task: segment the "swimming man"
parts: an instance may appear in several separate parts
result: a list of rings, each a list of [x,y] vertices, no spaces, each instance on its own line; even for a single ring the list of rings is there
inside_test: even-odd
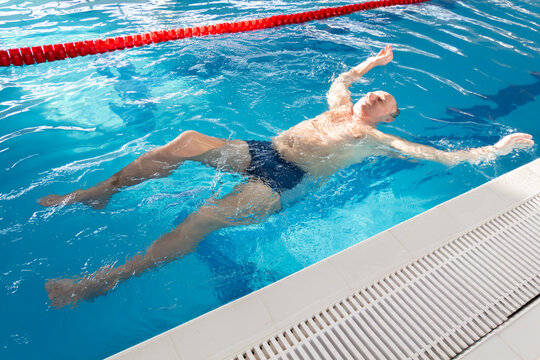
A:
[[[400,112],[393,96],[383,91],[370,92],[355,104],[351,102],[349,87],[374,67],[388,64],[394,57],[389,45],[375,56],[342,74],[333,82],[327,95],[329,110],[313,119],[304,121],[279,134],[270,141],[227,140],[209,136],[193,131],[185,131],[168,144],[145,153],[110,178],[86,190],[78,190],[66,195],[50,195],[38,201],[44,206],[82,202],[96,208],[104,207],[111,196],[122,188],[140,183],[148,179],[167,176],[186,160],[196,161],[222,170],[244,174],[247,180],[224,197],[212,200],[187,217],[181,224],[152,243],[144,254],[135,256],[122,265],[115,267],[105,267],[90,275],[79,279],[63,279],[49,280],[45,285],[53,306],[62,306],[102,295],[126,279],[190,253],[207,234],[225,227],[254,223],[282,209],[281,197],[300,183],[306,175],[314,177],[328,176],[370,156],[392,156],[397,153],[407,157],[434,161],[449,165],[461,162],[479,163],[507,154],[516,149],[529,148],[534,144],[529,134],[518,133],[506,136],[494,145],[459,151],[443,151],[378,131],[377,124],[393,122]]]

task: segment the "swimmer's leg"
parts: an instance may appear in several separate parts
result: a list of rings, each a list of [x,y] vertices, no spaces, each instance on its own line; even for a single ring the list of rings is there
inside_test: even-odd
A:
[[[37,201],[43,206],[51,206],[59,204],[70,204],[76,202],[82,202],[97,209],[105,206],[111,196],[123,187],[135,185],[148,179],[158,178],[167,176],[186,160],[194,160],[215,167],[220,167],[227,171],[242,172],[246,169],[251,160],[246,142],[241,140],[227,140],[205,135],[195,131],[185,131],[175,139],[164,146],[152,150],[142,155],[108,179],[92,187],[85,190],[80,189],[65,195],[49,195]]]
[[[133,276],[137,276],[148,270],[182,257],[194,251],[198,243],[208,234],[222,228],[238,225],[244,225],[259,222],[267,216],[281,210],[280,196],[268,186],[258,180],[253,180],[237,186],[231,193],[220,199],[211,201],[190,215],[180,224],[170,232],[162,236],[151,244],[144,255],[138,255],[131,258],[124,264],[117,267],[105,267],[90,275],[81,278],[48,280],[45,286],[53,306],[60,307],[83,300],[89,300],[104,294],[115,287],[119,283]]]

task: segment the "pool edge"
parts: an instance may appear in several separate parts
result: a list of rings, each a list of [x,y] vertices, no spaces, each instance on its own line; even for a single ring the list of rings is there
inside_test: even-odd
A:
[[[286,325],[294,323],[339,300],[348,293],[366,285],[414,260],[418,257],[436,249],[460,234],[464,233],[481,222],[499,214],[540,192],[540,158],[531,162],[416,216],[274,283],[116,354],[108,360],[157,358],[162,359],[220,359],[231,357],[251,344],[261,341]]]

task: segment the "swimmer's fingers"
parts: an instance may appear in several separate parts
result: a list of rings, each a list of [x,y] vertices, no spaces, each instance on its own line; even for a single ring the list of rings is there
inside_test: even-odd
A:
[[[388,63],[389,61],[390,63],[393,59],[393,52],[390,45],[388,45],[388,51],[387,51],[389,55]]]
[[[534,141],[532,139],[532,135],[524,133],[516,133],[508,136],[505,138],[508,138],[508,142],[512,144],[519,145],[526,145],[530,146],[534,145]]]
[[[506,138],[519,139],[532,139],[532,135],[525,133],[516,133],[506,136]]]
[[[529,139],[521,139],[516,141],[514,148],[519,149],[525,149],[530,148],[534,145],[534,141]]]
[[[513,149],[526,149],[531,147],[534,145],[534,141],[532,139],[532,135],[524,133],[517,133],[506,136],[494,145],[497,150],[503,155],[510,153]]]
[[[384,49],[380,50],[377,56],[373,59],[374,63],[374,64],[379,66],[388,64],[389,62],[393,60],[393,53],[391,47],[391,45],[387,45]]]
[[[385,48],[381,49],[378,54],[378,56],[381,56],[387,54],[390,50],[391,52],[391,45],[386,45]]]

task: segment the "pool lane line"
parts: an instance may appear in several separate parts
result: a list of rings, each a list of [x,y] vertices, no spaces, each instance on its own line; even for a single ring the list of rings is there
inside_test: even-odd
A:
[[[0,50],[0,66],[6,67],[11,65],[18,66],[49,62],[82,56],[104,53],[168,41],[180,40],[185,38],[251,31],[307,22],[317,20],[346,15],[357,12],[376,8],[419,3],[431,0],[379,0],[336,7],[332,7],[306,12],[283,15],[279,15],[251,20],[220,23],[212,25],[156,31],[140,34],[121,36],[102,39],[73,42],[59,44],[17,48],[6,50]]]

